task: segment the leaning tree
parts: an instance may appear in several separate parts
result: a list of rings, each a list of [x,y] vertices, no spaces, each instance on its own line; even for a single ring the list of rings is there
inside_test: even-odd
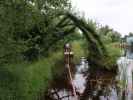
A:
[[[60,20],[56,22],[53,33],[53,37],[57,37],[56,38],[52,38],[48,47],[47,50],[51,48],[59,41],[63,39],[67,36],[74,33],[75,30],[80,30],[84,36],[86,40],[89,53],[88,56],[88,60],[91,67],[90,71],[91,70],[93,70],[100,66],[104,66],[100,63],[100,60],[102,60],[103,56],[108,56],[106,49],[104,46],[103,42],[101,40],[100,36],[97,34],[96,29],[93,25],[88,22],[82,17],[80,17],[71,13],[67,12],[68,13],[59,14],[58,16]],[[86,100],[88,97],[89,84],[89,80],[87,82],[86,88],[81,98],[81,100]],[[89,76],[88,77],[87,79],[89,79]]]

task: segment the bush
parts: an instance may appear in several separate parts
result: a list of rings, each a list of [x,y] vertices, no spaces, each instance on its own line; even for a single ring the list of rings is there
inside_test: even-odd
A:
[[[0,74],[0,81],[1,79],[0,86],[0,99],[3,100],[15,100],[13,99],[20,100],[36,100],[39,96],[39,94],[44,93],[44,92],[47,88],[52,77],[51,69],[54,65],[56,61],[60,58],[61,53],[54,53],[56,54],[51,54],[49,57],[40,59],[41,60],[31,63],[26,63],[26,62],[9,65],[7,65],[3,67],[1,67]]]

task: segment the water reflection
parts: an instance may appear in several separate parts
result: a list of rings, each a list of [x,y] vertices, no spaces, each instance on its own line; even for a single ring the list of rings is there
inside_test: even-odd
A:
[[[51,94],[54,94],[50,96],[52,96],[52,98],[54,98],[56,100],[77,100],[78,96],[82,95],[83,91],[84,93],[86,82],[87,75],[86,72],[88,71],[88,67],[89,68],[87,59],[85,57],[81,57],[80,62],[80,64],[76,65],[76,72],[72,81],[72,83],[74,86],[76,90],[77,96],[77,98],[74,97],[72,91],[68,90],[69,89],[64,89],[60,90],[52,89],[50,90]]]
[[[120,59],[119,57],[117,64],[118,62],[119,69],[118,76],[117,76],[119,81],[122,83],[121,90],[121,92],[125,92],[123,95],[125,96],[126,100],[133,100],[133,95],[132,90],[133,84],[132,80],[133,82],[132,78],[133,66],[133,59],[129,59],[126,57],[121,57]]]

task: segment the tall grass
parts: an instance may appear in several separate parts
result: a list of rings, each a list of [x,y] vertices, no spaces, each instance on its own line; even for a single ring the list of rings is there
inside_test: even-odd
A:
[[[43,93],[46,89],[48,87],[50,80],[51,82],[52,77],[51,68],[54,67],[55,62],[59,59],[62,54],[63,53],[54,53],[56,54],[51,54],[49,57],[41,59],[38,61],[31,63],[22,62],[20,63],[3,66],[0,67],[0,100],[37,100],[37,99],[39,96],[39,94]]]

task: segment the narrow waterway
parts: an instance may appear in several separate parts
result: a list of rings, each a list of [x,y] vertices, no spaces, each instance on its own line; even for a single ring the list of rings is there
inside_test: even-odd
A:
[[[83,56],[80,60],[80,64],[77,64],[76,67],[76,72],[72,81],[72,85],[73,85],[75,89],[77,94],[76,97],[73,95],[72,91],[67,91],[69,90],[65,89],[58,91],[58,97],[57,94],[54,94],[53,97],[54,99],[58,100],[59,97],[60,99],[61,100],[78,100],[78,96],[83,93],[86,85],[86,83],[87,79],[86,81],[87,76],[86,72],[88,71],[89,65],[88,67],[88,62]],[[53,90],[51,90],[51,93],[55,91]]]
[[[85,74],[88,73],[89,65],[88,67],[88,62],[83,56],[80,60],[80,64],[77,64],[76,67],[76,72],[72,81],[72,83],[75,89],[77,94],[76,93],[76,98],[73,94],[72,91],[68,91],[68,89],[63,89],[57,92],[58,94],[59,95],[55,94],[54,94],[52,98],[56,99],[57,100],[80,100],[79,98],[83,93],[86,87],[87,80],[86,79],[88,75],[89,74]],[[89,100],[121,100],[117,98],[119,97],[118,96],[117,91],[115,85],[109,85],[106,87],[100,87],[95,90],[92,91],[92,97],[90,98],[87,99]],[[54,90],[51,90],[51,92],[54,92]]]

